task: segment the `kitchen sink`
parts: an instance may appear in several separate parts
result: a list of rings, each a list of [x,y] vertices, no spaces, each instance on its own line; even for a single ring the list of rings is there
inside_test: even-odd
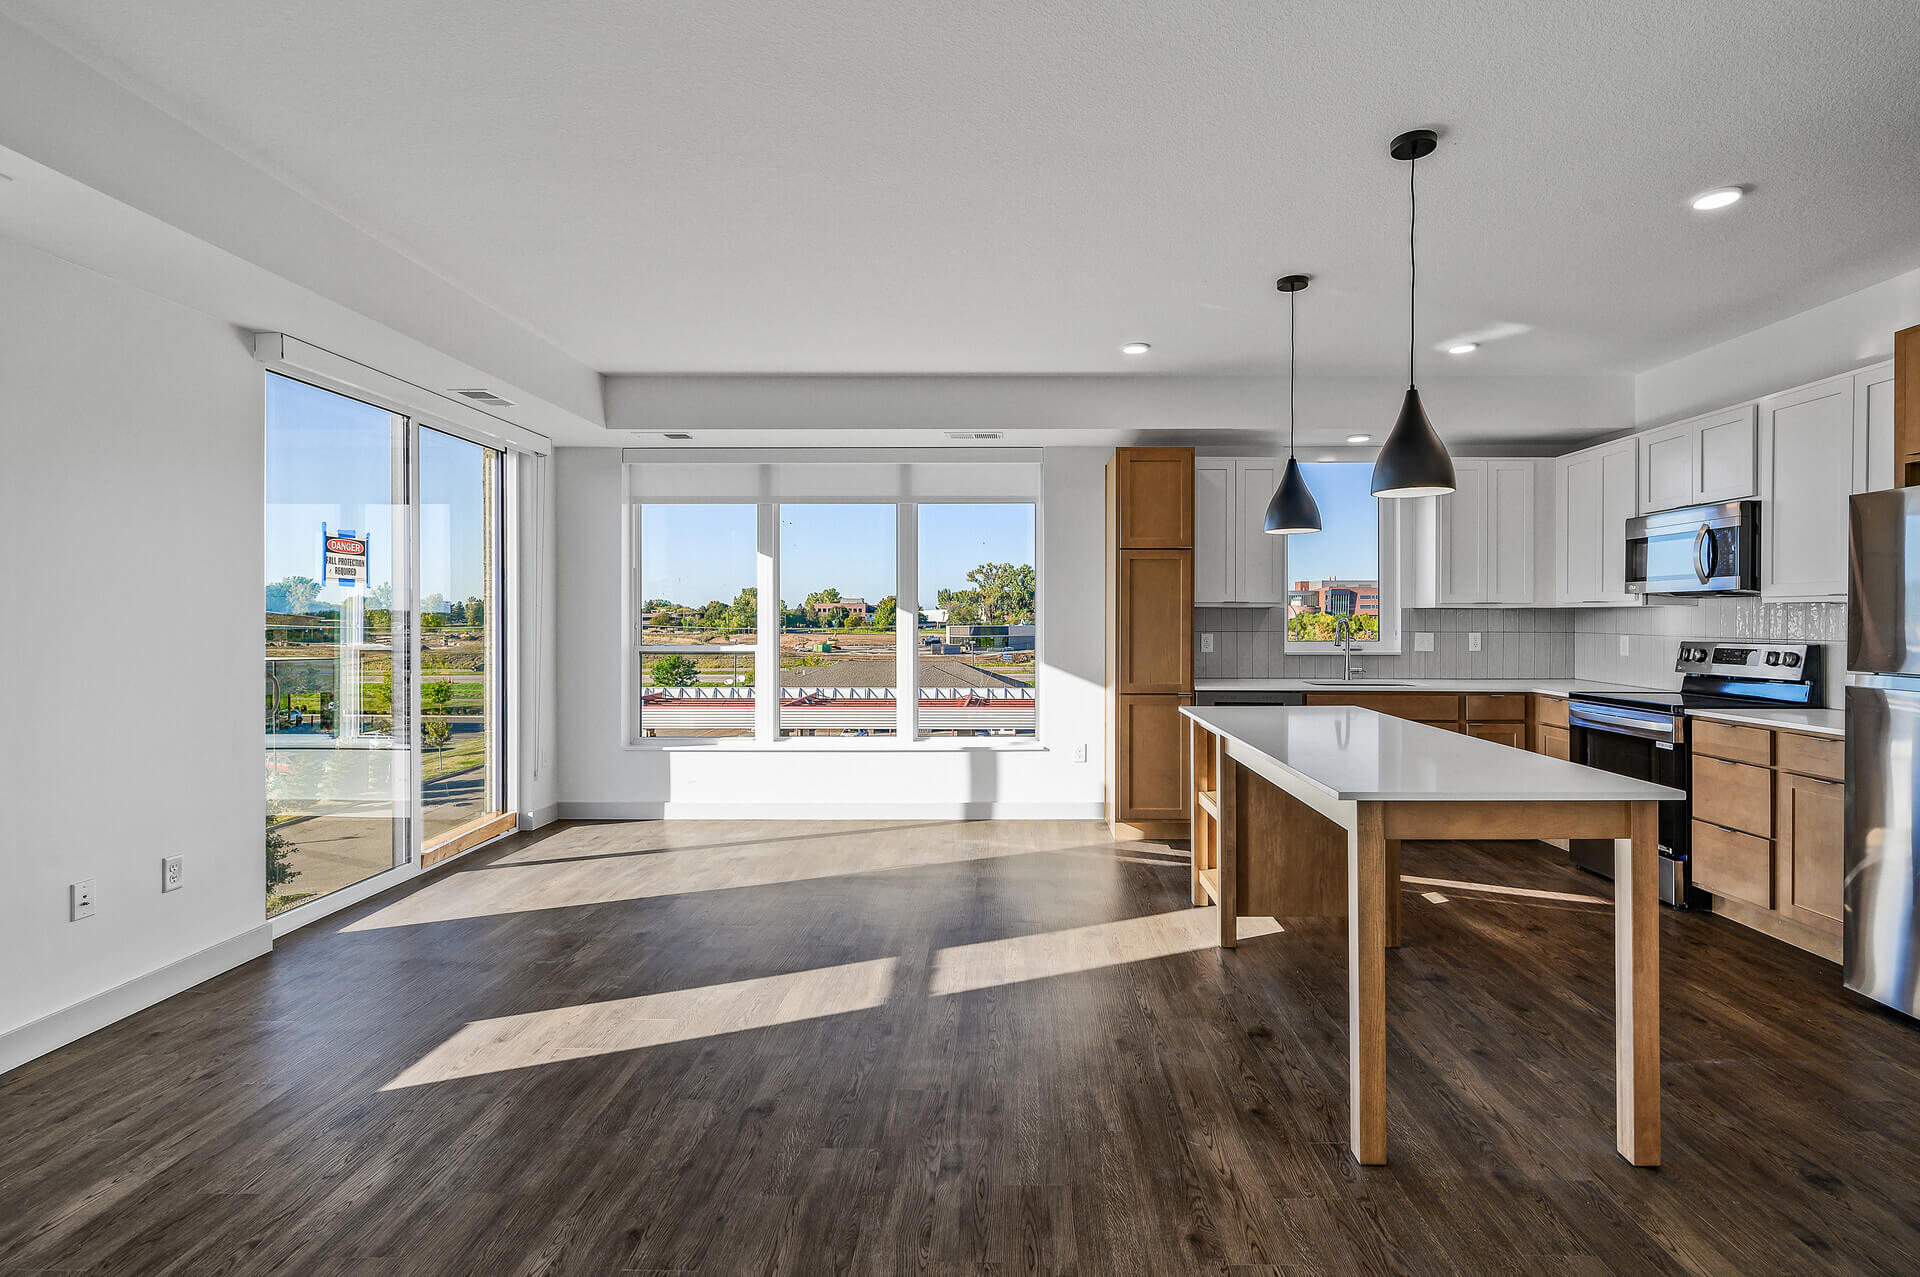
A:
[[[1401,688],[1413,686],[1410,682],[1357,679],[1352,680],[1334,679],[1310,679],[1305,681],[1313,686],[1359,688]]]

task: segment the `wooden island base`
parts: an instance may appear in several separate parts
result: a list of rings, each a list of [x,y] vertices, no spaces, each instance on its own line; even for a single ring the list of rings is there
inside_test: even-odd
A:
[[[1240,916],[1348,918],[1351,1139],[1352,1156],[1365,1165],[1386,1163],[1385,1044],[1385,950],[1400,945],[1400,841],[1578,838],[1613,840],[1615,850],[1616,1095],[1617,1149],[1634,1166],[1657,1166],[1660,1162],[1658,963],[1658,803],[1651,801],[1342,801],[1309,784],[1281,785],[1289,776],[1264,767],[1260,774],[1232,755],[1233,743],[1196,720],[1189,722],[1193,778],[1192,899],[1196,906],[1216,901],[1220,908],[1220,945],[1233,948]]]

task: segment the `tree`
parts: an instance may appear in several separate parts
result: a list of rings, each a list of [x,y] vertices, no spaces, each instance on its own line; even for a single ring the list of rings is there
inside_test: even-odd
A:
[[[817,604],[833,602],[840,600],[842,594],[834,587],[829,587],[809,594],[805,600],[808,611],[813,611]]]
[[[698,678],[698,666],[683,654],[671,653],[656,660],[651,671],[654,684],[661,686],[678,687],[692,685]]]
[[[457,601],[450,604],[447,613],[447,621],[451,624],[465,624],[467,620],[466,605],[462,602]]]
[[[1033,624],[1036,590],[1036,576],[1033,566],[1005,563],[985,563],[967,573],[982,621],[992,624]]]
[[[879,601],[873,616],[872,625],[880,630],[892,630],[897,624],[897,602],[895,596],[887,596]]]
[[[758,612],[757,587],[746,587],[739,591],[731,607],[729,619],[730,628],[740,631],[751,631],[757,628]]]
[[[453,695],[453,684],[449,681],[437,681],[424,684],[421,688],[423,712],[444,715],[449,709]]]
[[[436,762],[443,762],[445,746],[451,738],[451,726],[442,719],[436,719],[423,724],[423,741],[436,750]]]
[[[467,624],[471,626],[481,626],[484,622],[484,604],[479,598],[469,597],[466,602],[465,611]]]
[[[265,611],[286,614],[299,614],[307,612],[312,606],[321,588],[320,583],[304,576],[289,576],[265,586]]]
[[[270,894],[275,894],[273,889],[287,885],[293,878],[300,876],[300,872],[292,867],[291,856],[300,849],[275,829],[268,827],[265,832],[266,885]]]

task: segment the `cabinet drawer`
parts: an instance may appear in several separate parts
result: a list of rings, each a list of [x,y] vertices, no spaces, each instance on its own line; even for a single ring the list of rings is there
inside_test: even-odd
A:
[[[1570,760],[1570,734],[1567,728],[1542,723],[1537,727],[1536,752],[1551,757],[1563,760]]]
[[[1764,768],[1695,755],[1692,776],[1692,802],[1694,815],[1703,821],[1766,838],[1772,836],[1772,773]]]
[[[1736,832],[1697,820],[1692,823],[1691,853],[1694,885],[1715,895],[1735,898],[1770,910],[1773,906],[1773,844],[1770,840]]]
[[[1526,749],[1527,724],[1519,721],[1470,722],[1465,733],[1479,739],[1492,741],[1517,749]]]
[[[1466,694],[1466,719],[1473,722],[1492,721],[1524,720],[1527,716],[1528,698],[1526,693],[1505,694]]]
[[[1840,739],[1798,735],[1782,732],[1775,736],[1776,765],[1781,770],[1837,781],[1844,781],[1845,741]]]
[[[1326,693],[1308,693],[1305,698],[1308,705],[1346,705],[1370,709],[1383,714],[1428,723],[1453,723],[1460,719],[1460,696],[1455,694],[1419,693],[1361,693],[1330,692]]]
[[[1532,699],[1534,721],[1538,724],[1566,729],[1569,725],[1567,700],[1563,698],[1536,695]]]
[[[1705,719],[1694,719],[1691,725],[1694,754],[1763,766],[1772,763],[1771,749],[1772,733],[1766,729],[1738,726]]]

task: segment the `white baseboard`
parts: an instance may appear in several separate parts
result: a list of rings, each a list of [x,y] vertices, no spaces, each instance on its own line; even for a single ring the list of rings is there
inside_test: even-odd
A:
[[[0,1073],[6,1072],[264,954],[272,949],[273,931],[265,921],[258,926],[15,1029],[0,1035]]]
[[[676,819],[729,820],[996,820],[1019,821],[1044,820],[1105,820],[1104,802],[1009,803],[1005,802],[957,803],[742,803],[630,802],[564,802],[557,804],[559,817],[574,820],[641,820]]]
[[[523,831],[537,830],[561,818],[559,803],[551,803],[519,815],[518,828]]]

